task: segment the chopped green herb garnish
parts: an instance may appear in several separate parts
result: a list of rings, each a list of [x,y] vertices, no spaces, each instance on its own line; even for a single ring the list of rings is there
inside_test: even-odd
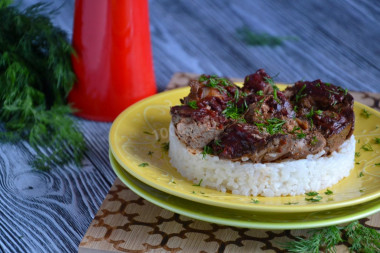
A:
[[[364,117],[365,118],[369,118],[372,114],[367,111],[366,109],[362,109],[362,111],[360,115]]]
[[[359,177],[363,177],[364,175],[363,171],[362,173],[361,171],[359,174]]]
[[[149,156],[152,156],[154,152],[150,151],[148,153]]]
[[[360,165],[360,162],[356,162],[355,164]]]
[[[208,78],[207,76],[203,74],[203,75],[200,76],[198,80],[199,82],[203,82],[209,79]]]
[[[198,101],[190,101],[186,104],[189,106],[193,109],[198,109],[197,102]]]
[[[306,134],[302,132],[301,133],[297,133],[296,135],[298,139],[301,139],[306,137]]]
[[[316,192],[307,192],[309,193],[305,193],[305,195],[310,196],[316,196],[320,193]]]
[[[328,92],[334,94],[339,95],[339,92],[337,92],[333,90],[326,89]]]
[[[140,167],[145,167],[149,166],[149,163],[145,162],[138,165]]]
[[[331,83],[326,83],[328,82],[324,83],[326,86],[331,86]]]
[[[360,152],[355,152],[355,157],[360,157],[361,153],[360,155]]]
[[[296,112],[298,111],[298,106],[296,104],[293,109],[295,113]]]
[[[279,89],[275,84],[272,78],[270,78],[264,77],[264,80],[265,82],[270,84],[273,89],[273,96],[274,100],[278,103],[281,103],[281,100],[278,99],[277,93],[279,90]]]
[[[368,144],[365,144],[360,148],[366,151],[373,151],[373,149],[370,143],[366,143]]]
[[[271,118],[273,119],[268,119],[267,118],[266,123],[255,123],[256,127],[257,125],[260,131],[261,131],[264,129],[270,134],[272,135],[278,133],[282,131],[282,127],[286,122],[287,121],[276,118]]]
[[[205,145],[201,154],[204,156],[202,157],[203,159],[207,156],[205,155],[213,154],[213,150],[212,147],[211,147],[207,145],[206,146]]]
[[[258,202],[259,204],[259,200],[255,199],[251,199],[251,203],[257,204]]]
[[[316,136],[313,136],[311,142],[310,143],[313,147],[318,141],[317,139]]]
[[[238,102],[240,95],[239,96],[239,92],[240,94],[239,89],[236,89],[234,94],[234,98],[236,103]]]
[[[260,90],[256,92],[256,94],[262,96],[264,94],[263,91],[264,90]]]
[[[221,146],[221,140],[219,139],[215,139],[214,141],[215,145],[220,146]]]
[[[284,205],[295,205],[299,203],[300,202],[286,202],[288,203],[284,203]]]
[[[326,192],[323,192],[327,195],[332,195],[333,193],[333,191],[332,191],[328,189],[327,188]]]
[[[146,131],[145,131],[142,133],[149,135],[153,135],[153,133]]]
[[[161,144],[161,146],[164,151],[168,151],[170,146],[170,143],[169,142],[165,142]]]
[[[302,87],[297,93],[295,98],[296,102],[300,101],[298,100],[306,96],[306,94],[302,94],[303,90],[306,88],[306,84],[305,83]]]
[[[373,165],[377,166],[380,166],[380,163],[376,163]]]
[[[380,138],[375,137],[375,139],[374,140],[376,144],[380,144]]]
[[[305,198],[306,201],[315,202],[319,202],[323,197],[318,195],[316,196],[314,196],[310,198]]]
[[[243,115],[246,109],[246,106],[244,105],[241,107],[237,107],[237,106],[233,101],[229,101],[228,103],[227,101],[227,107],[222,112],[226,117],[232,119],[236,120],[240,122],[245,122]]]
[[[318,83],[314,86],[319,87],[320,87],[320,83]]]
[[[198,184],[194,184],[191,186],[197,186],[197,187],[201,186],[201,184],[203,180],[204,179],[201,179]]]
[[[320,115],[324,112],[322,110],[318,110],[314,112],[318,115]]]

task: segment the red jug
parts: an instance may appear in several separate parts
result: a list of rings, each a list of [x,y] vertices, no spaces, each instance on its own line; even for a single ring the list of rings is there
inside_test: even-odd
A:
[[[156,93],[156,88],[153,67],[149,25],[148,0],[76,0],[75,5],[73,36],[73,45],[75,52],[72,57],[73,68],[77,76],[77,80],[69,96],[69,101],[78,111],[76,115],[92,120],[103,121],[113,121],[118,114],[122,112],[125,108],[141,99]]]

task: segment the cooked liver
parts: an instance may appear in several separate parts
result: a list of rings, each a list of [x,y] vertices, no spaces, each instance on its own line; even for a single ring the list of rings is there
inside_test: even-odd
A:
[[[257,162],[276,162],[286,159],[301,159],[310,154],[316,154],[323,150],[328,154],[338,149],[341,144],[352,135],[354,127],[353,98],[348,92],[337,86],[317,80],[310,82],[300,81],[289,87],[284,92],[279,91],[271,78],[264,70],[260,69],[256,73],[246,76],[242,89],[227,79],[204,75],[198,80],[190,81],[191,90],[189,95],[181,100],[182,105],[172,107],[171,112],[176,134],[189,148],[202,150],[207,145],[212,155],[216,155],[223,159]]]

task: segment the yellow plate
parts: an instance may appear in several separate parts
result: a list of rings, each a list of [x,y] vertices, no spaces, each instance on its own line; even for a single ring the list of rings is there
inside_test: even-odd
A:
[[[167,152],[164,147],[168,140],[168,128],[171,118],[169,110],[171,106],[179,104],[179,99],[189,94],[189,87],[164,92],[147,98],[129,107],[119,115],[112,125],[109,136],[110,149],[118,162],[124,169],[138,179],[152,187],[178,197],[205,204],[233,209],[272,212],[305,212],[338,208],[354,205],[372,200],[380,196],[380,166],[374,165],[380,163],[380,144],[375,143],[375,138],[380,138],[380,113],[360,103],[355,103],[354,107],[356,122],[354,134],[357,140],[356,152],[360,152],[360,156],[356,157],[355,162],[357,163],[349,176],[329,189],[334,192],[331,196],[324,194],[325,190],[321,191],[322,200],[318,202],[307,202],[304,196],[274,197],[252,197],[220,192],[216,190],[197,186],[193,183],[182,177],[170,163]],[[364,109],[371,114],[369,118],[360,115]]]

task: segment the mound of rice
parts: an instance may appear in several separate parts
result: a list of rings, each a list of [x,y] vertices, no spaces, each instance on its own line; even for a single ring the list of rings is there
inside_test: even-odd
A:
[[[324,157],[324,151],[314,155],[310,155],[305,159],[284,161],[280,163],[264,163],[234,162],[209,155],[205,157],[199,151],[195,153],[187,149],[186,145],[181,142],[175,133],[174,126],[170,124],[169,136],[170,144],[169,155],[171,163],[178,171],[182,176],[196,183],[202,180],[201,186],[206,187],[213,188],[223,192],[230,192],[233,194],[258,196],[258,195],[270,197],[275,196],[300,195],[312,191],[318,191],[332,186],[345,177],[349,175],[350,171],[354,166],[355,141],[354,136],[344,142],[338,151]]]

